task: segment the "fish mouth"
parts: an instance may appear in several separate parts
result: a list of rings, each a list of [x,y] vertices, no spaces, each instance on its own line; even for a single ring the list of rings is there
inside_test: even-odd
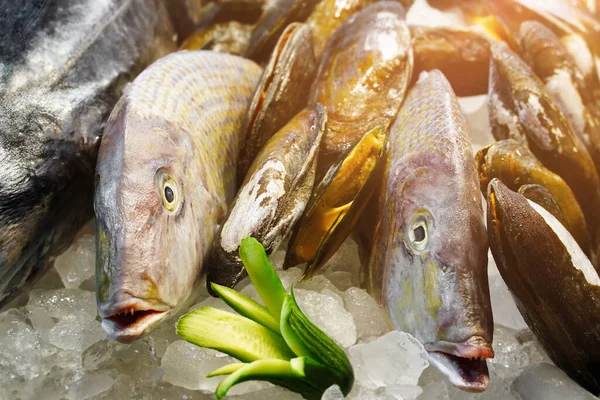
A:
[[[152,299],[146,299],[132,298],[125,301],[109,306],[99,306],[99,313],[102,318],[101,326],[107,334],[110,339],[125,343],[130,343],[148,333],[161,321],[169,315],[172,307],[158,300]]]
[[[467,341],[460,343],[441,341],[425,344],[425,349],[428,350],[430,362],[447,377],[452,384],[460,389],[470,392],[482,392],[486,390],[489,383],[489,377],[486,359],[494,357],[494,352],[487,340],[480,336],[472,336]]]

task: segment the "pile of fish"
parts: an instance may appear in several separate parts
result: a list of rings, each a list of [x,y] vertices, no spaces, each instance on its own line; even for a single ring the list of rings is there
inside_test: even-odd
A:
[[[57,1],[33,2],[6,17],[12,33],[2,38],[3,56],[0,62],[0,151],[5,167],[0,169],[0,301],[6,303],[29,281],[33,281],[47,261],[61,252],[94,208],[96,219],[96,295],[102,326],[110,338],[127,343],[143,337],[183,308],[199,291],[200,277],[232,288],[247,276],[237,253],[242,238],[255,236],[271,255],[288,237],[284,269],[304,264],[304,280],[322,271],[348,236],[358,242],[362,265],[359,280],[388,316],[391,326],[414,336],[427,349],[429,361],[457,387],[470,392],[484,392],[490,383],[486,360],[493,357],[493,321],[487,273],[488,247],[523,317],[556,365],[591,393],[600,394],[600,78],[596,65],[600,30],[595,2],[523,0],[430,0],[430,5],[442,10],[459,7],[467,22],[464,28],[409,26],[405,18],[412,1],[273,0],[269,3],[219,0],[197,8],[187,1]],[[466,121],[455,96],[487,94],[491,132],[497,142],[473,154]],[[173,52],[177,37],[182,51]],[[480,196],[486,199],[487,217]]]

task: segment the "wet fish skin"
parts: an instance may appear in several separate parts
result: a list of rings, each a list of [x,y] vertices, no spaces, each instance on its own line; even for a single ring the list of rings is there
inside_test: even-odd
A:
[[[146,334],[179,308],[190,294],[210,250],[217,227],[224,217],[236,191],[235,168],[241,141],[239,132],[242,119],[262,69],[252,62],[232,55],[205,51],[182,51],[162,58],[144,71],[129,87],[111,114],[101,146],[96,169],[97,183],[94,202],[96,214],[97,246],[96,280],[98,308],[103,327],[110,338],[129,343]]]
[[[525,320],[555,364],[585,388],[596,395],[600,392],[600,372],[598,368],[600,361],[600,305],[600,278],[575,241],[559,222],[543,208],[507,188],[500,180],[494,179],[489,183],[487,200],[488,204],[487,223],[491,250],[501,275],[511,292],[518,308]]]
[[[476,392],[486,390],[489,380],[485,358],[493,357],[492,345],[493,325],[487,277],[487,244],[479,186],[465,120],[461,113],[453,91],[442,73],[436,70],[422,77],[409,92],[390,132],[387,165],[383,181],[379,207],[381,218],[375,230],[368,266],[362,274],[366,288],[387,310],[395,327],[412,334],[424,344],[430,355],[430,359],[458,388]]]
[[[1,0],[0,24],[3,33],[0,37],[0,173],[0,308],[28,281],[32,281],[43,272],[49,258],[68,246],[79,227],[92,216],[93,172],[104,121],[121,94],[125,84],[151,61],[175,49],[171,24],[162,1],[126,0],[54,0],[18,2]]]

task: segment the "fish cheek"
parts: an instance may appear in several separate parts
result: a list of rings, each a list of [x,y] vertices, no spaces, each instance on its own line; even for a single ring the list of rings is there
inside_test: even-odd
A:
[[[105,232],[102,222],[96,217],[96,263],[95,267],[96,273],[96,292],[97,302],[100,304],[107,303],[109,299],[109,291],[111,279],[111,275],[110,252],[111,243],[110,238]]]

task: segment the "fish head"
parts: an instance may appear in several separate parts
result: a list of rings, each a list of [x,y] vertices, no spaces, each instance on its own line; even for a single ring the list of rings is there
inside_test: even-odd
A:
[[[95,207],[97,238],[96,280],[97,304],[103,327],[109,337],[124,342],[130,342],[146,334],[175,311],[189,295],[198,276],[199,254],[203,250],[193,244],[201,233],[198,221],[202,221],[201,208],[194,200],[198,184],[202,179],[189,161],[195,154],[188,135],[177,126],[157,116],[141,116],[122,99],[111,115],[101,146],[96,170]]]
[[[383,295],[392,321],[397,328],[412,334],[423,343],[430,356],[430,360],[456,386],[466,391],[479,392],[485,390],[489,382],[486,359],[494,356],[491,346],[493,327],[487,275],[487,239],[479,193],[475,184],[467,190],[449,183],[455,178],[446,173],[444,166],[422,166],[417,168],[402,183],[401,194],[394,199],[393,221],[401,225],[392,229],[400,234],[391,239],[392,258],[388,258],[388,277]]]

